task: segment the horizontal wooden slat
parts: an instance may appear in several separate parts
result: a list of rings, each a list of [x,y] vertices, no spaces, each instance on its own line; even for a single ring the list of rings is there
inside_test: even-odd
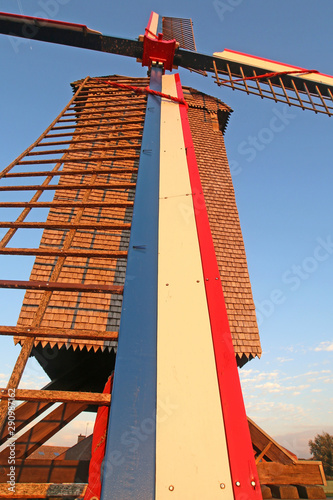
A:
[[[82,223],[54,222],[0,222],[0,228],[10,228],[33,229],[37,229],[41,228],[46,229],[67,229],[90,230],[128,230],[132,227],[130,223],[112,223],[104,224],[106,223],[97,222],[93,224]]]
[[[109,145],[105,146],[87,147],[81,147],[68,149],[48,150],[44,150],[32,151],[27,154],[27,156],[47,155],[50,154],[63,154],[68,153],[79,154],[83,152],[88,152],[109,151],[116,150],[118,151],[130,149],[138,149],[142,146],[139,144],[132,145],[130,144],[123,144],[121,145]]]
[[[135,127],[126,127],[126,129],[120,128],[113,128],[112,131],[113,136],[110,137],[110,131],[106,130],[99,130],[98,133],[99,137],[105,135],[106,135],[107,140],[119,140],[126,139],[126,136],[118,137],[115,135],[119,132],[137,132],[141,133],[143,128],[143,120],[133,122],[138,125]],[[80,130],[79,132],[67,132],[55,134],[49,134],[45,135],[45,139],[49,139],[63,137],[68,137],[85,136],[85,135],[89,136],[95,133],[93,132]]]
[[[298,484],[313,485],[315,484],[320,485],[324,484],[320,468],[321,462],[304,462],[300,461],[291,465],[285,465],[275,462],[261,462],[257,464],[257,468],[261,485],[262,484]]]
[[[68,250],[54,249],[35,248],[31,249],[23,248],[0,248],[0,255],[35,255],[52,256],[75,257],[82,257],[111,258],[127,258],[127,251],[113,251],[91,250]]]
[[[111,401],[111,394],[68,391],[39,390],[17,389],[15,391],[15,400],[20,401],[44,401],[56,403],[56,402],[69,403],[74,403],[72,402],[83,404],[104,406],[103,405],[109,406]],[[1,399],[7,399],[12,398],[13,394],[12,389],[0,388],[0,393]]]
[[[113,341],[118,339],[118,332],[110,331],[99,331],[95,329],[90,330],[54,328],[34,327],[1,326],[0,327],[0,335],[22,336],[27,337],[41,337],[53,339],[54,338],[74,339],[89,340],[94,340]]]
[[[20,483],[16,485],[14,493],[8,489],[9,484],[0,484],[0,498],[19,499],[38,499],[57,498],[70,499],[74,498],[79,499],[84,497],[87,486],[86,484],[61,484],[45,483],[41,484],[35,483]]]
[[[10,326],[6,326],[0,325],[0,335],[9,335],[21,337],[42,337],[52,339],[56,338],[65,339],[96,340],[118,340],[118,332],[114,332],[100,331],[95,329],[87,330],[72,328],[50,328],[36,327]]]
[[[72,292],[75,291],[97,293],[102,293],[123,294],[123,286],[113,285],[86,284],[78,283],[46,282],[48,281],[28,281],[6,280],[0,280],[0,288],[15,289],[43,290]]]
[[[96,190],[101,190],[124,189],[134,189],[136,185],[135,183],[125,182],[109,182],[111,183],[95,184],[83,184],[49,185],[32,185],[10,186],[1,186],[0,191],[33,191],[56,190],[85,190],[89,189]]]
[[[123,141],[134,140],[138,141],[141,140],[141,136],[137,134],[133,134],[129,135],[125,135],[120,137],[110,137],[108,136],[90,139],[69,139],[64,141],[42,142],[35,147],[39,147],[61,145],[71,144],[72,145],[83,143],[93,143],[91,142],[97,143],[101,142],[102,144],[109,143],[113,141],[117,141],[117,144]]]
[[[3,177],[8,178],[31,177],[41,177],[49,176],[47,177],[62,176],[60,177],[69,176],[81,176],[97,174],[101,174],[110,175],[108,174],[116,175],[126,173],[138,172],[138,168],[134,167],[123,168],[119,167],[105,167],[102,169],[89,169],[79,170],[65,171],[59,170],[55,172],[46,170],[47,171],[27,172],[8,173]]]
[[[17,165],[31,165],[40,164],[61,163],[59,164],[66,163],[87,163],[89,160],[89,163],[94,162],[104,162],[108,161],[112,162],[119,161],[132,161],[140,158],[138,155],[133,155],[101,156],[89,156],[87,155],[80,158],[71,157],[68,153],[65,157],[58,158],[54,158],[42,160],[23,160],[18,162]]]
[[[92,208],[115,207],[131,207],[134,205],[134,201],[114,202],[86,202],[74,201],[70,202],[54,201],[48,202],[0,202],[0,208],[46,208],[51,207],[78,208]]]
[[[108,116],[108,111],[106,110],[102,117],[100,112],[95,114],[98,116],[84,117],[62,118],[58,120],[58,123],[67,123],[74,122],[79,128],[83,124],[91,123],[94,124],[106,125],[109,126],[110,124],[110,116]],[[144,115],[145,106],[141,106],[137,108],[133,108],[133,113],[128,113],[127,116],[134,116],[139,117]],[[119,116],[112,116],[115,118],[119,118]],[[91,116],[95,113],[90,113]]]

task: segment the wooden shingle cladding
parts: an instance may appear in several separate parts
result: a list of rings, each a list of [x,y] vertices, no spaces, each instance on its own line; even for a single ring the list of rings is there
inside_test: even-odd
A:
[[[66,159],[53,200],[61,202],[81,202],[96,203],[97,207],[71,208],[50,208],[46,223],[77,223],[91,225],[90,229],[45,229],[39,246],[44,249],[61,249],[67,247],[70,251],[91,252],[102,250],[110,254],[110,258],[91,256],[69,256],[61,263],[59,275],[54,277],[54,272],[62,257],[37,256],[29,280],[54,281],[65,283],[92,285],[108,285],[123,286],[125,277],[126,259],[116,253],[126,253],[128,248],[138,165],[146,102],[146,96],[136,96],[131,92],[112,87],[100,81],[90,79],[77,98],[75,104],[76,124],[75,135],[62,159]],[[122,300],[122,294],[53,291],[39,326],[43,328],[77,329],[91,329],[96,333],[106,331],[118,332]],[[55,338],[51,341],[37,336],[35,345],[84,349],[97,351],[116,347],[117,341],[65,339]],[[25,295],[17,326],[28,326],[32,323],[45,292],[28,290]],[[128,84],[126,77],[116,80]],[[116,229],[104,229],[108,224]],[[78,175],[65,175],[77,171]],[[139,87],[142,82],[135,82]]]
[[[40,248],[62,248],[67,240],[70,250],[124,252],[128,250],[130,229],[99,229],[97,225],[116,224],[131,224],[136,177],[145,109],[146,96],[128,90],[108,86],[102,79],[90,78],[75,102],[76,124],[75,134],[66,153],[62,173],[77,171],[79,175],[61,175],[54,197],[54,201],[66,201],[113,202],[123,206],[84,208],[52,208],[46,222],[84,223],[96,225],[95,229],[44,229]],[[259,337],[243,242],[233,188],[225,150],[222,132],[225,128],[230,114],[230,108],[217,99],[185,87],[184,94],[189,106],[189,119],[220,271],[235,350],[239,366],[261,353]],[[118,294],[102,293],[53,291],[39,326],[43,328],[78,329],[92,329],[95,333],[109,331],[118,332],[122,300],[122,296]],[[110,285],[124,285],[127,259],[115,257],[103,258],[85,256],[65,257],[58,277],[54,280],[54,271],[62,258],[38,255],[29,280],[55,281],[67,283]],[[35,341],[35,353],[41,355],[44,348],[54,348],[58,353],[54,360],[65,360],[65,351],[106,351],[116,349],[117,341],[70,339],[66,340],[59,338],[48,339],[39,337]],[[27,290],[17,326],[32,326],[44,292]],[[139,87],[148,86],[149,80],[113,76],[106,79]],[[89,190],[75,186],[92,183],[99,186],[110,184],[107,188]],[[130,187],[111,187],[115,183],[134,184]],[[73,189],[60,189],[67,185],[72,185]],[[97,169],[104,172],[95,174],[90,172]],[[51,375],[52,359],[48,361]],[[80,82],[76,82],[72,85],[75,90]]]

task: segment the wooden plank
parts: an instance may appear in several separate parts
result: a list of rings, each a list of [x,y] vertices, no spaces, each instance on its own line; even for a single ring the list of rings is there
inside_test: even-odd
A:
[[[59,201],[39,202],[29,201],[31,202],[0,202],[0,208],[49,208],[55,207],[72,208],[93,208],[116,207],[132,207],[135,203],[132,201],[128,201],[102,202],[104,201],[96,202],[83,202],[79,200],[77,201],[73,200],[72,202]]]
[[[73,499],[71,498],[79,499],[84,498],[85,493],[87,488],[87,484],[53,484],[21,483],[14,486],[14,491],[9,490],[9,484],[0,484],[0,498],[7,499],[15,499],[19,500],[24,499],[46,499],[51,497],[54,498]]]
[[[3,280],[0,280],[0,288],[19,289],[41,290],[58,291],[74,292],[78,291],[82,292],[99,293],[109,293],[121,295],[123,292],[123,286],[113,285],[100,285],[76,283],[57,282],[29,281]]]
[[[108,151],[117,150],[115,151],[130,149],[140,149],[141,145],[139,144],[125,144],[121,145],[122,144],[118,145],[97,146],[85,147],[81,147],[68,149],[42,150],[30,152],[26,156],[32,156],[54,154],[58,154],[73,153],[78,154],[84,152],[92,152],[92,153],[100,151]],[[73,121],[72,119],[67,121]],[[61,120],[64,121],[66,120]]]
[[[127,251],[119,251],[89,250],[78,250],[74,249],[70,250],[64,249],[53,249],[55,250],[40,248],[11,248],[0,248],[0,254],[7,255],[35,255],[50,256],[73,257],[83,257],[112,258],[127,258]]]
[[[320,462],[303,462],[301,461],[296,464],[286,465],[275,462],[261,462],[257,464],[257,468],[261,485],[262,484],[295,484],[316,485],[320,485],[324,484],[319,465],[322,463]]]
[[[19,185],[7,186],[0,186],[0,192],[5,191],[34,191],[43,190],[41,191],[50,190],[58,191],[61,190],[85,190],[89,189],[94,190],[101,190],[124,189],[135,189],[137,183],[127,182],[114,182],[97,184],[93,182],[90,182],[85,184],[66,184],[30,185],[25,185],[17,186]],[[90,158],[82,158],[79,160],[68,160],[69,163],[74,162],[79,162],[86,163],[89,159],[89,162],[94,160]],[[41,160],[35,163],[41,163]],[[114,159],[117,160],[116,156]]]
[[[101,340],[110,341],[118,339],[118,332],[112,331],[107,331],[76,329],[51,328],[41,327],[28,327],[6,326],[0,325],[0,335],[22,336],[27,337],[41,337],[53,339],[52,338],[90,340]]]
[[[76,403],[62,403],[62,404],[27,431],[15,441],[15,453],[16,459],[23,459],[31,454],[78,415],[87,408],[88,404]],[[10,450],[7,446],[0,454],[0,459],[8,459]]]
[[[49,176],[53,177],[56,176],[60,176],[63,178],[67,176],[84,176],[98,173],[101,174],[117,174],[137,172],[138,169],[135,167],[129,167],[125,168],[117,167],[111,169],[105,166],[104,168],[100,169],[84,169],[61,171],[54,172],[46,170],[47,171],[41,171],[31,172],[33,171],[25,172],[19,172],[6,174],[6,178],[32,177]],[[89,142],[87,139],[83,142]]]
[[[69,402],[82,403],[98,405],[110,405],[111,398],[111,394],[91,393],[87,392],[65,391],[41,390],[15,389],[15,399],[19,401],[46,401],[55,403],[60,402],[64,403]],[[2,399],[8,399],[12,397],[12,392],[10,389],[0,388],[0,394]]]
[[[27,459],[25,460],[15,460],[15,483],[83,483],[88,482],[88,478],[89,460],[82,461],[78,460]],[[0,463],[0,483],[6,483],[8,479],[9,467],[8,461],[2,460]]]
[[[105,230],[128,230],[132,227],[130,223],[110,223],[106,224],[104,223],[96,222],[92,224],[83,223],[79,223],[75,224],[66,222],[39,222],[0,222],[0,228],[6,228],[37,229],[66,229],[89,230],[94,230],[98,231]]]

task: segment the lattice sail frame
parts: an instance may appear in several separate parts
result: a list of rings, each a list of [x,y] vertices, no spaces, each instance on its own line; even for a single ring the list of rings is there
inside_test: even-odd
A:
[[[214,53],[214,57],[223,60],[224,69],[218,68],[216,60],[212,61],[215,74],[215,83],[219,86],[225,86],[251,94],[257,95],[263,98],[267,98],[293,106],[332,116],[333,112],[333,77],[322,74],[314,70],[307,70],[303,68],[284,64],[227,49],[220,53]],[[219,77],[224,74],[228,79]]]

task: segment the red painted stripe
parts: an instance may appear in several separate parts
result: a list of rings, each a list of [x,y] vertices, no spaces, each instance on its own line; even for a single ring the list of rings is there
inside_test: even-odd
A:
[[[24,20],[32,22],[35,21],[42,22],[46,26],[52,27],[67,28],[71,28],[75,30],[89,31],[86,25],[79,24],[62,21],[55,20],[51,20],[46,18],[34,17],[23,15],[0,12],[0,18],[9,20],[13,19],[17,19],[20,21],[24,22]]]
[[[206,293],[211,325],[220,395],[225,428],[234,494],[236,500],[252,499],[258,500],[262,499],[260,487],[243,399],[224,298],[205,202],[186,109],[184,106],[180,106],[180,110],[193,199],[195,216],[204,275],[205,279]],[[175,74],[178,97],[183,98],[182,89],[179,76]],[[255,482],[255,486],[251,486],[251,482]],[[235,485],[240,482],[240,486]]]

